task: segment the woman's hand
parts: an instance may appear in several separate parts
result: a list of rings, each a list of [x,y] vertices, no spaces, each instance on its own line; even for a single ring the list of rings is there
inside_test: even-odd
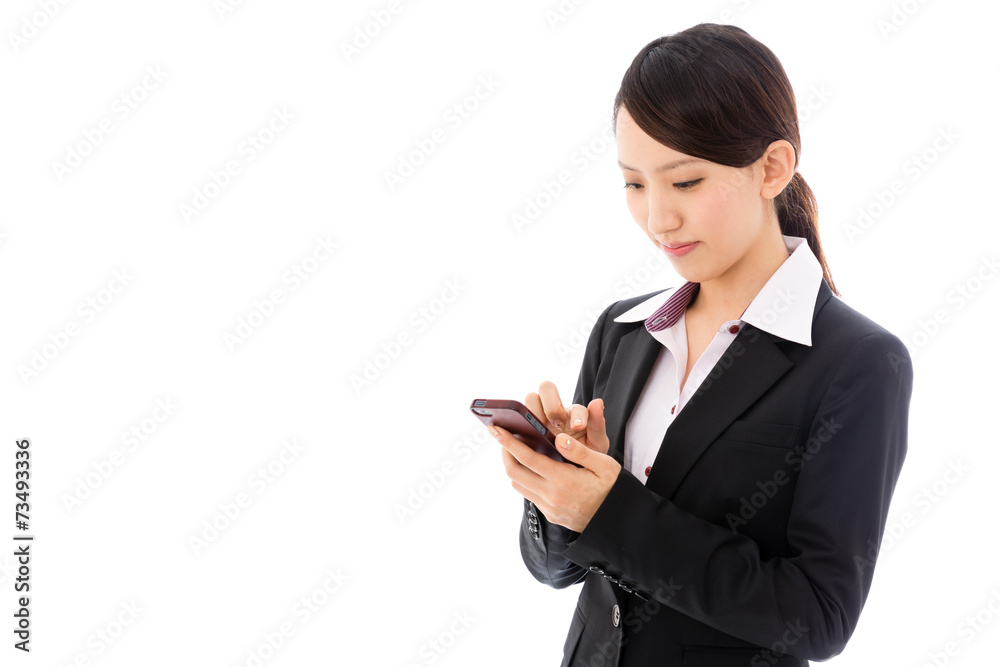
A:
[[[610,450],[603,413],[604,405],[602,399],[593,399],[586,407],[575,403],[567,409],[563,405],[555,385],[549,381],[542,381],[537,394],[533,392],[526,395],[524,403],[536,416],[542,419],[546,427],[555,434],[565,433],[592,450],[605,454]]]
[[[562,406],[554,385],[543,381],[539,394],[528,394],[525,403],[536,416],[545,420],[546,426],[557,433],[556,442],[561,456],[583,467],[556,461],[535,451],[501,427],[489,427],[490,432],[500,443],[505,468],[515,490],[534,504],[549,521],[579,533],[584,530],[619,476],[621,465],[607,454],[609,447],[603,416],[603,402],[599,399],[590,402],[588,407],[573,405],[568,411]],[[567,423],[572,430],[578,437],[571,437],[565,431]]]
[[[613,458],[584,446],[565,434],[557,435],[556,443],[563,458],[583,466],[579,467],[563,462],[559,462],[535,451],[501,427],[490,426],[489,429],[502,446],[502,455],[505,468],[515,490],[534,504],[550,522],[563,526],[579,533],[583,532],[619,476],[621,465]]]

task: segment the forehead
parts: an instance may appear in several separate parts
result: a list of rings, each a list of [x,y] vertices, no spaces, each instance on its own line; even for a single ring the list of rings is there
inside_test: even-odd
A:
[[[639,127],[628,113],[623,105],[619,109],[616,119],[616,134],[619,163],[642,170],[652,169],[682,161],[694,161],[701,164],[710,164],[705,161],[680,152],[661,143],[649,135]]]

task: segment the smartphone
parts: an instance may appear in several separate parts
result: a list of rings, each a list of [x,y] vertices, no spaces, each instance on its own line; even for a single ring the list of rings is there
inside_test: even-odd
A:
[[[555,444],[555,434],[549,430],[539,418],[535,415],[521,402],[514,400],[475,399],[470,406],[471,411],[484,425],[495,425],[503,428],[536,451],[559,462],[569,462],[559,452]]]

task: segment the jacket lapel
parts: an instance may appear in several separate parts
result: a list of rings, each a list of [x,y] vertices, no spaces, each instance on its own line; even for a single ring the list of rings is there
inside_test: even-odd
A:
[[[646,486],[669,499],[702,454],[722,432],[774,384],[793,364],[775,343],[771,335],[746,323],[729,348],[667,430],[656,457]]]
[[[702,454],[722,432],[769,389],[794,364],[780,348],[772,335],[746,323],[731,346],[667,430],[645,486],[669,499]],[[612,447],[609,454],[623,464],[625,427],[657,358],[663,347],[641,324],[621,337],[611,369],[605,394],[607,431]],[[817,295],[813,318],[832,293],[826,282],[822,281]]]
[[[641,321],[636,328],[621,337],[616,351],[603,399],[606,405],[605,419],[607,432],[611,445],[609,454],[621,464],[624,464],[624,438],[626,425],[658,355],[663,348],[662,344],[649,334]]]

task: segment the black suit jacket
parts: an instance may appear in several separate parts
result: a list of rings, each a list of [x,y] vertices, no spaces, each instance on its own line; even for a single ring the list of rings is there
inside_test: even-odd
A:
[[[820,286],[813,314],[812,346],[789,342],[746,323],[704,382],[668,428],[645,486],[625,468],[582,534],[551,523],[527,499],[519,537],[524,564],[536,579],[557,588],[584,582],[565,644],[563,666],[802,666],[840,654],[856,626],[868,592],[892,494],[905,456],[912,373],[909,354],[900,339],[835,297],[824,280]],[[611,455],[622,463],[626,424],[662,346],[641,322],[617,323],[612,319],[649,297],[652,293],[613,303],[602,312],[590,335],[573,401],[581,405],[603,398]]]

